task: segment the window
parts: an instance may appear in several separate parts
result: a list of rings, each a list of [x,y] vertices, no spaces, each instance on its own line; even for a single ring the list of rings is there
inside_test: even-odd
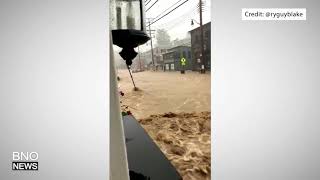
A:
[[[175,55],[174,59],[176,59],[180,58],[179,52],[176,52]]]
[[[191,59],[191,51],[188,51],[188,58]]]
[[[186,53],[187,52],[183,51],[183,57],[186,58]]]

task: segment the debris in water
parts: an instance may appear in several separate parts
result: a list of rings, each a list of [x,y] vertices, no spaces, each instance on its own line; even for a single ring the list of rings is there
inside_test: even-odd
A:
[[[152,115],[147,118],[141,119],[138,121],[159,147],[161,150],[172,163],[183,178],[183,180],[210,180],[211,172],[211,154],[210,150],[211,144],[210,112],[190,113],[174,113],[170,112],[164,114]]]

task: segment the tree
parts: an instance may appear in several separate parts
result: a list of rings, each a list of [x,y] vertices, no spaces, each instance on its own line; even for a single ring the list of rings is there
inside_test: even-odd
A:
[[[172,41],[172,45],[175,46],[177,46],[178,42],[179,44],[179,39],[177,37],[176,39]]]
[[[170,38],[170,37],[168,33],[165,29],[158,29],[157,32],[156,38],[158,47],[169,47],[171,45]]]

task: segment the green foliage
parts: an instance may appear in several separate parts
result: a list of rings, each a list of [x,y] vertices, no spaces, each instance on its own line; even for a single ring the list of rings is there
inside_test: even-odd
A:
[[[169,47],[171,44],[170,37],[167,31],[168,30],[162,29],[158,29],[157,31],[156,38],[158,47]]]

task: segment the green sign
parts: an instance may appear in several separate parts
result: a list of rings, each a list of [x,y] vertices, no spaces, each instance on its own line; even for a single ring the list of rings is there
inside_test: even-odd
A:
[[[182,57],[181,60],[181,65],[184,66],[186,65],[186,59]]]

